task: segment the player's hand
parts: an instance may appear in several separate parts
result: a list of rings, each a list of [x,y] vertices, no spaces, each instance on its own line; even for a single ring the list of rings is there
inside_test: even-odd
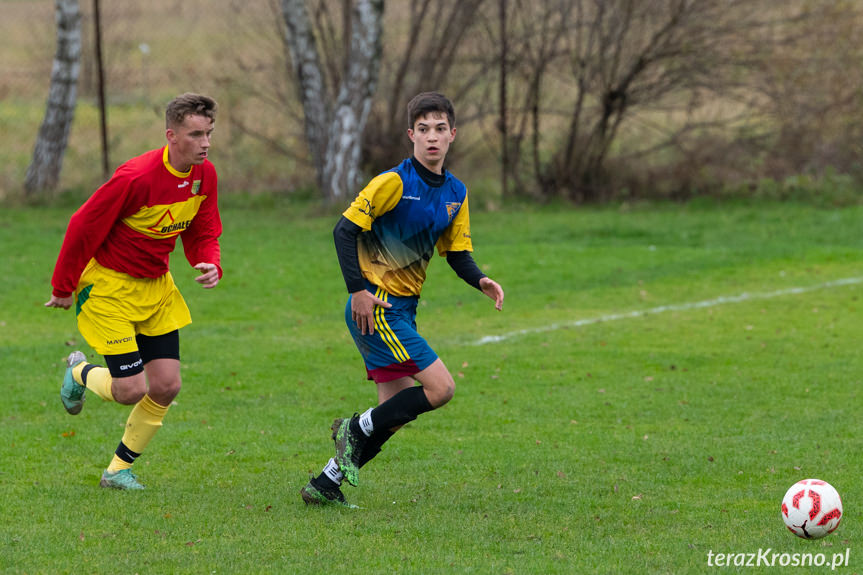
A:
[[[204,288],[209,289],[214,288],[219,282],[219,271],[217,265],[210,263],[199,263],[192,267],[203,274],[195,278],[195,281],[202,285]]]
[[[480,280],[480,287],[484,294],[495,301],[495,307],[498,311],[502,311],[502,307],[504,299],[504,292],[500,285],[496,282],[487,277],[485,277]]]
[[[52,294],[48,302],[45,303],[44,306],[50,308],[56,308],[69,309],[73,305],[74,301],[74,296],[72,296],[61,298],[57,297]]]
[[[352,319],[356,324],[358,328],[363,335],[374,333],[374,312],[376,306],[387,308],[393,307],[390,303],[385,302],[366,290],[362,290],[351,294],[351,309]]]

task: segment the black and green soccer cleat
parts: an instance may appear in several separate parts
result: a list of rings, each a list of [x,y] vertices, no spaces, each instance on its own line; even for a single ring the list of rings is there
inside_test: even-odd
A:
[[[308,505],[337,505],[348,508],[357,509],[358,507],[347,502],[344,495],[338,487],[334,489],[328,489],[316,486],[312,479],[300,491],[303,501]]]
[[[335,461],[347,481],[354,486],[358,486],[358,475],[361,455],[367,438],[361,431],[353,431],[352,428],[359,428],[354,422],[358,422],[359,418],[358,414],[354,414],[352,418],[336,419],[332,426],[335,449]]]

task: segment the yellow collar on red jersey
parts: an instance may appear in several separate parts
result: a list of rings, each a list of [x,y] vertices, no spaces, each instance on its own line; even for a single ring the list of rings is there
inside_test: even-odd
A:
[[[170,146],[166,145],[163,152],[163,162],[167,170],[172,174],[177,177],[181,178],[185,178],[190,176],[192,170],[191,166],[187,172],[181,172],[177,170],[170,164],[169,159],[169,147]]]

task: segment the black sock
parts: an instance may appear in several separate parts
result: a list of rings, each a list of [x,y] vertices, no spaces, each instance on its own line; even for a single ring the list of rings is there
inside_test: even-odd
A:
[[[123,461],[132,465],[135,461],[141,454],[135,452],[130,449],[121,441],[114,453]]]
[[[375,430],[369,438],[363,448],[358,465],[361,468],[379,453],[384,443],[392,437],[395,433],[387,429],[379,430]]]
[[[318,476],[311,480],[311,483],[320,489],[329,490],[334,490],[339,488],[339,485],[329,478],[325,473],[321,472]]]
[[[388,430],[394,427],[398,427],[415,419],[419,415],[434,409],[426,397],[422,386],[412,386],[401,391],[372,410],[371,415],[372,425],[375,430]]]

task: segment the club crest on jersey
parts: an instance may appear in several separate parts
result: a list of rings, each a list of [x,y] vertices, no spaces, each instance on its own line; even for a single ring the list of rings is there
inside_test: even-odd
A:
[[[199,192],[201,184],[201,180],[194,180],[192,184],[191,193],[192,195],[196,195]]]
[[[461,204],[460,202],[446,202],[446,207],[448,216],[448,220],[451,222],[454,217],[460,208]]]

